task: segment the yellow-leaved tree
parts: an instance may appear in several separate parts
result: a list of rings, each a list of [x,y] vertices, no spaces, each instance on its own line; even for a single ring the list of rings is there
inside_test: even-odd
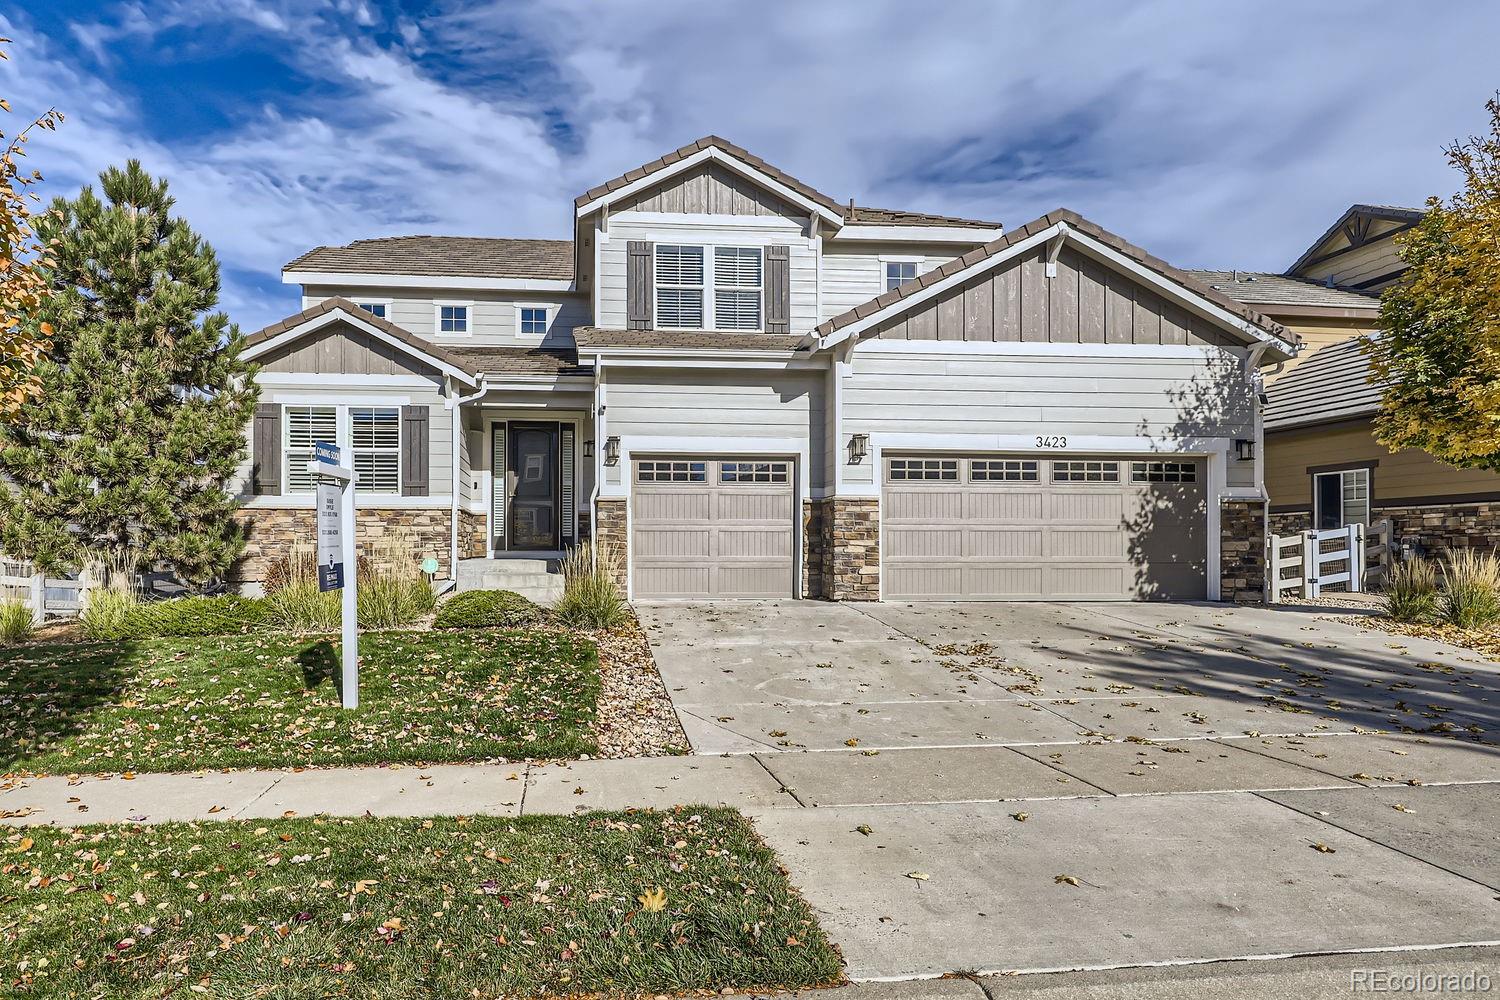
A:
[[[32,224],[32,206],[39,198],[29,189],[42,179],[39,171],[23,171],[21,164],[28,139],[34,129],[56,130],[64,115],[52,109],[12,135],[0,128],[0,243],[0,419],[10,419],[37,388],[36,364],[45,352],[52,332],[49,324],[36,319],[36,312],[49,291],[48,269],[52,261],[49,249],[37,236]],[[10,114],[12,109],[6,99],[0,97],[0,111]],[[0,38],[0,46],[11,40]],[[0,48],[0,59],[8,58]]]
[[[1385,385],[1381,410],[1375,422],[1376,438],[1391,449],[1418,448],[1455,467],[1500,470],[1500,97],[1487,101],[1489,134],[1472,136],[1445,149],[1450,164],[1462,174],[1464,188],[1447,201],[1429,198],[1425,218],[1396,241],[1407,268],[1403,282],[1384,291],[1381,304],[1381,335],[1370,344],[1374,377]]]

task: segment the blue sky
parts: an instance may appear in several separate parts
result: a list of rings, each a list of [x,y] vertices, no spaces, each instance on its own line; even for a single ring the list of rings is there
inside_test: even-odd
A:
[[[0,15],[0,34],[13,38],[0,87],[20,118],[57,105],[69,121],[30,146],[49,193],[72,194],[107,165],[135,156],[169,180],[182,212],[218,249],[225,272],[224,308],[249,331],[297,310],[296,290],[279,282],[280,265],[311,246],[402,233],[567,237],[574,194],[704,134],[720,133],[842,201],[994,218],[1015,227],[1058,205],[1072,208],[1178,265],[1281,270],[1351,202],[1415,204],[1456,186],[1440,147],[1484,125],[1483,103],[1498,85],[1492,40],[1500,36],[1500,4],[1104,2],[1100,3],[714,0],[508,0],[502,3],[333,0],[54,0]]]

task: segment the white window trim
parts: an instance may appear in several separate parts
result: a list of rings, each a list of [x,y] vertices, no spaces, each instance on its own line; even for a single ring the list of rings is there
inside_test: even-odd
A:
[[[765,312],[766,247],[757,245],[716,243],[704,249],[711,254],[711,265],[709,273],[705,275],[712,301],[711,308],[706,310],[705,322],[711,313],[715,322],[707,329],[717,329],[717,294],[721,287],[717,280],[717,255],[720,250],[750,249],[755,251],[760,261],[758,286],[723,285],[725,292],[754,292],[758,299],[756,307],[758,322],[754,328],[733,328],[730,333],[765,332]]]
[[[385,313],[384,319],[388,322],[392,321],[391,315],[393,303],[393,299],[389,298],[369,297],[359,297],[350,300],[357,306],[362,308],[366,305],[379,305],[384,307]]]
[[[761,281],[758,290],[761,297],[759,308],[759,323],[754,329],[736,328],[722,332],[737,333],[749,333],[764,332],[766,321],[765,293],[767,244],[734,242],[707,242],[677,239],[657,239],[654,244],[701,248],[704,255],[704,273],[701,288],[703,296],[703,326],[685,327],[670,326],[653,322],[659,329],[688,331],[719,332],[716,310],[715,252],[720,249],[750,249],[759,252],[761,263]],[[662,286],[657,279],[657,258],[653,253],[652,266],[652,313],[654,322],[657,312],[657,294]],[[740,286],[725,286],[727,290],[746,291],[751,290]],[[696,286],[671,285],[672,288],[692,288]]]
[[[911,263],[915,266],[914,280],[923,274],[923,266],[926,262],[926,257],[917,255],[883,254],[879,256],[879,282],[882,295],[889,290],[888,284],[887,265],[894,263]]]
[[[305,492],[292,489],[292,468],[290,431],[291,427],[290,415],[293,409],[309,409],[324,408],[333,410],[336,444],[341,432],[341,418],[340,407],[324,402],[299,402],[282,405],[280,446],[282,469],[280,496],[285,498],[312,497],[315,493],[315,487]]]
[[[558,317],[561,307],[560,303],[524,302],[515,302],[514,307],[514,330],[516,339],[528,343],[540,344],[550,336],[552,328]],[[522,316],[525,309],[540,309],[545,311],[545,319],[544,330],[540,336],[522,332]]]
[[[471,300],[434,300],[433,307],[433,328],[435,337],[444,338],[460,338],[473,336],[475,322],[475,302]],[[466,309],[466,326],[463,332],[441,330],[441,315],[443,307],[461,307]]]
[[[1346,527],[1350,522],[1346,516],[1346,505],[1344,477],[1352,474],[1363,478],[1364,490],[1365,522],[1360,523],[1368,523],[1372,515],[1371,470],[1366,467],[1344,469],[1336,469],[1313,474],[1313,528],[1318,531],[1322,521],[1321,498],[1318,481],[1326,477],[1339,477],[1339,528]]]
[[[362,451],[373,454],[390,454],[394,452],[396,463],[396,487],[394,492],[378,493],[368,490],[360,491],[356,483],[356,491],[368,496],[387,497],[398,497],[402,495],[401,490],[403,466],[404,424],[401,407],[383,403],[369,403],[344,408],[344,423],[347,427],[348,437],[349,460],[352,468],[358,453]],[[394,449],[377,447],[365,448],[356,448],[353,442],[352,423],[352,413],[353,409],[394,410],[396,415],[396,443]]]
[[[397,413],[397,490],[392,493],[375,493],[355,487],[358,501],[390,501],[407,499],[401,492],[401,469],[405,431],[401,413],[402,403],[388,400],[375,402],[335,403],[324,400],[311,401],[300,399],[282,403],[281,456],[285,467],[290,449],[290,409],[302,407],[326,407],[335,410],[335,443],[342,449],[347,449],[353,462],[352,427],[351,408],[395,409]],[[289,469],[284,467],[282,475],[282,490],[275,498],[282,500],[309,500],[314,496],[313,492],[291,492]]]

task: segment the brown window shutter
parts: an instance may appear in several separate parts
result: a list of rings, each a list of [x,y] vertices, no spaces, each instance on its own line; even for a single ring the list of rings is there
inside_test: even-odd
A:
[[[251,468],[252,492],[256,495],[279,495],[282,491],[282,470],[283,458],[281,438],[281,405],[276,403],[257,403],[253,418]]]
[[[650,329],[652,324],[654,289],[653,265],[654,261],[653,244],[646,241],[628,241],[627,249],[627,329]]]
[[[429,496],[429,457],[430,445],[428,408],[423,405],[403,405],[401,412],[402,425],[401,432],[401,494],[407,496]]]
[[[769,333],[790,333],[790,312],[789,247],[784,245],[766,246],[764,285],[764,299],[765,331]]]

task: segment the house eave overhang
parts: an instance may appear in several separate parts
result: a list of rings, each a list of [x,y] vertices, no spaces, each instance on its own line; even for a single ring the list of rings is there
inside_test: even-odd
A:
[[[579,360],[593,363],[597,370],[604,367],[747,368],[785,368],[826,367],[826,359],[803,349],[773,350],[641,347],[613,347],[600,345],[578,348]]]
[[[789,203],[797,206],[822,219],[832,226],[839,227],[844,224],[843,216],[730,154],[714,146],[709,146],[668,166],[644,175],[636,180],[591,200],[575,209],[575,219],[583,219],[623,198],[656,185],[668,178],[706,162],[713,162],[733,171],[770,191]]]
[[[990,242],[1003,236],[1003,228],[985,228],[952,226],[880,225],[845,224],[829,237],[834,240],[856,242],[903,243],[958,243],[981,244]]]
[[[283,284],[310,286],[364,286],[386,288],[421,288],[426,289],[576,292],[576,282],[572,279],[549,279],[514,277],[491,277],[394,274],[381,272],[350,272],[287,270],[282,272]]]
[[[414,358],[419,360],[449,377],[471,387],[477,386],[480,382],[476,376],[436,353],[425,351],[367,321],[352,310],[337,306],[275,335],[246,347],[241,356],[246,360],[252,361],[274,350],[312,334],[336,322],[345,323]]]
[[[1295,356],[1301,345],[1286,340],[1239,316],[1120,252],[1064,221],[1059,221],[993,254],[955,271],[946,277],[832,331],[817,335],[816,351],[828,350],[866,333],[887,320],[933,299],[1038,247],[1060,240],[1070,243],[1082,252],[1129,274],[1161,295],[1247,338],[1250,343],[1264,343],[1283,360]]]

